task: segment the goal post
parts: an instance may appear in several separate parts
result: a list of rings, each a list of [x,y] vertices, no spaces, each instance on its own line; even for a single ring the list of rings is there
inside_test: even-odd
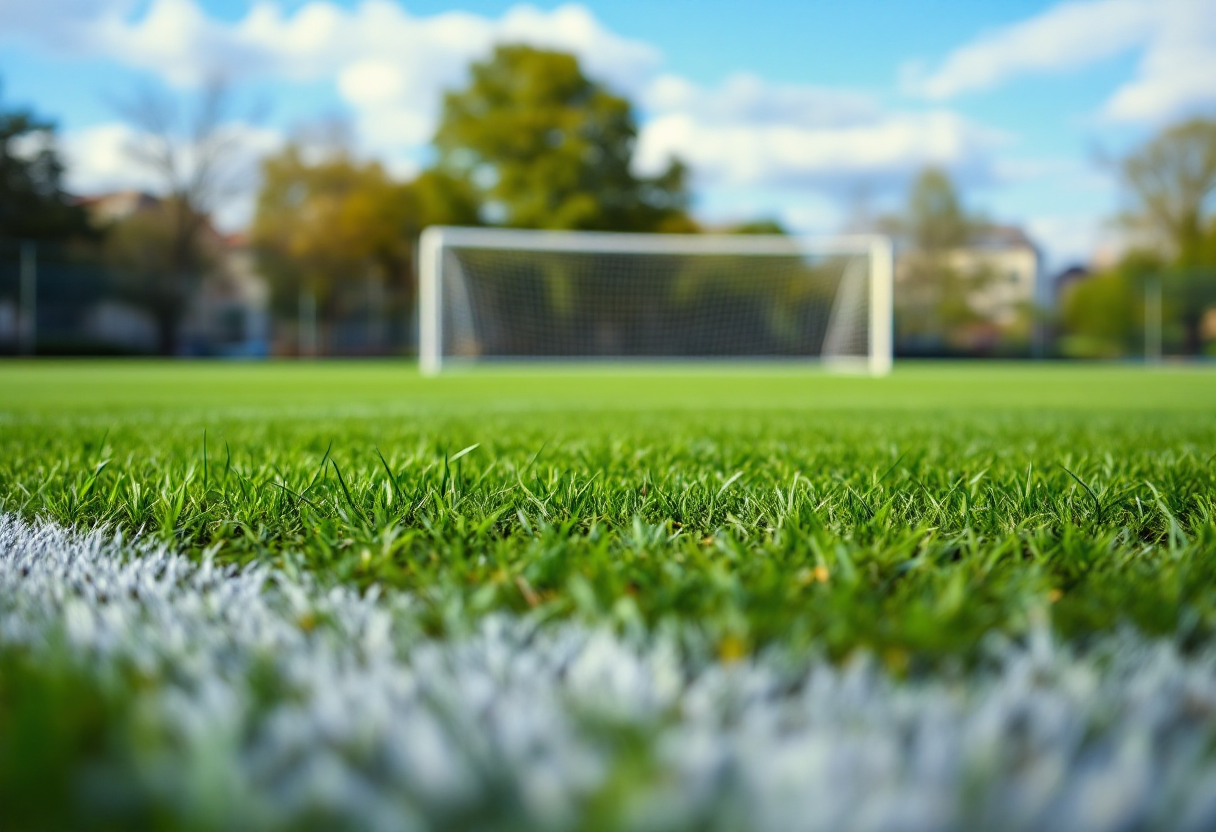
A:
[[[419,254],[419,355],[421,372],[432,376],[448,366],[495,359],[803,359],[883,375],[891,370],[893,253],[890,239],[880,235],[804,236],[547,231],[433,226],[422,232]]]

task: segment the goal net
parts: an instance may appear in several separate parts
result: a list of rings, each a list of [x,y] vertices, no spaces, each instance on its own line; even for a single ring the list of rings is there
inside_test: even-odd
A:
[[[432,227],[423,232],[420,248],[420,361],[423,372],[431,375],[450,365],[496,359],[611,359],[784,358],[813,359],[881,374],[890,370],[892,250],[888,239],[876,236],[808,237],[726,235],[675,235]]]

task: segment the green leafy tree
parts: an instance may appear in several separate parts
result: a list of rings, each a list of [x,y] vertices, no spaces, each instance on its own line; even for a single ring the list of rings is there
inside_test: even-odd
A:
[[[964,245],[974,230],[980,225],[979,221],[967,216],[954,184],[946,172],[937,168],[926,168],[918,177],[910,190],[904,223],[907,233],[916,249],[921,252],[937,254]]]
[[[1156,278],[1161,284],[1168,316],[1164,322],[1167,333],[1173,325],[1182,335],[1176,348],[1187,354],[1196,354],[1203,350],[1205,316],[1216,303],[1216,119],[1194,119],[1169,127],[1123,159],[1120,167],[1123,183],[1132,201],[1131,210],[1122,216],[1123,223],[1155,244],[1166,261]]]
[[[1061,317],[1065,333],[1060,340],[1060,350],[1064,355],[1086,358],[1113,358],[1125,355],[1134,349],[1132,342],[1140,327],[1142,312],[1141,299],[1125,276],[1117,270],[1089,277],[1069,289],[1062,300]]]
[[[73,203],[62,187],[64,167],[54,143],[55,125],[38,117],[28,110],[0,110],[0,236],[35,240],[56,239],[87,235],[90,231],[86,213]]]
[[[410,185],[416,197],[418,209],[419,230],[428,225],[479,225],[480,207],[478,193],[464,180],[456,178],[441,170],[428,170],[422,172]]]
[[[758,219],[737,224],[728,229],[729,233],[741,235],[785,235],[789,233],[781,223],[774,219]]]
[[[965,246],[986,224],[982,218],[968,213],[949,175],[938,168],[926,168],[913,182],[904,212],[882,222],[884,229],[905,241],[899,271],[899,284],[896,294],[896,338],[906,345],[916,344],[918,349],[966,349],[969,330],[984,324],[984,317],[973,308],[971,297],[991,283],[994,275],[981,265],[963,269],[953,261],[952,254]]]
[[[1160,292],[1163,347],[1168,354],[1196,354],[1204,348],[1203,318],[1205,311],[1216,307],[1216,284],[1210,273],[1199,267],[1183,268],[1173,264],[1159,249],[1135,248],[1126,253],[1117,264],[1082,281],[1068,290],[1061,302],[1061,351],[1067,355],[1082,357],[1114,357],[1143,354],[1147,309],[1146,298],[1149,291]]]
[[[1216,214],[1209,219],[1203,234],[1199,248],[1199,256],[1200,262],[1209,264],[1216,263]]]
[[[584,75],[574,55],[522,46],[499,46],[488,60],[472,64],[470,85],[445,96],[441,121],[435,138],[440,170],[474,184],[487,209],[487,217],[513,227],[653,231],[686,231],[696,229],[688,217],[688,171],[680,161],[672,161],[665,172],[654,178],[637,177],[630,169],[638,130],[630,103]]]
[[[386,288],[398,306],[411,307],[414,293],[413,255],[417,237],[425,226],[435,224],[474,224],[478,217],[477,197],[465,183],[439,171],[427,171],[410,183],[394,181],[379,163],[358,161],[347,151],[340,148],[318,161],[308,161],[300,146],[292,144],[262,162],[262,184],[250,237],[259,254],[260,265],[274,285],[276,302],[281,310],[289,310],[301,290],[311,293],[328,313],[333,313],[345,286],[354,281],[375,280]]]
[[[1195,119],[1168,128],[1122,160],[1120,167],[1123,182],[1132,200],[1132,209],[1122,218],[1128,226],[1147,233],[1179,267],[1202,265],[1209,255],[1208,233],[1214,221],[1213,198],[1216,193],[1216,120]]]
[[[414,196],[390,179],[378,163],[361,164],[344,151],[310,164],[299,147],[291,144],[281,152],[263,161],[263,181],[250,234],[265,272],[273,279],[277,304],[284,310],[291,308],[299,291],[309,292],[319,300],[323,309],[332,304],[343,282],[365,277],[373,269],[389,280],[398,275],[409,258],[408,235],[417,224]]]

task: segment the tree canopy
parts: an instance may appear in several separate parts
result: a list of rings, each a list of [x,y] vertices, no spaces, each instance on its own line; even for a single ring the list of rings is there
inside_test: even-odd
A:
[[[909,195],[904,223],[911,241],[918,250],[926,252],[936,252],[965,245],[980,220],[967,216],[953,182],[945,171],[931,166],[922,171],[912,185]]]
[[[788,235],[788,231],[778,220],[770,218],[763,218],[739,223],[727,229],[729,233],[743,235]]]
[[[63,165],[54,142],[55,124],[39,118],[29,110],[0,110],[0,236],[30,239],[48,239],[68,237],[87,233],[89,229],[86,213],[72,202],[62,188]]]
[[[1216,192],[1216,120],[1194,119],[1169,128],[1127,156],[1119,166],[1123,181],[1133,201],[1132,211],[1123,218],[1127,223],[1148,232],[1182,266],[1199,265],[1210,252],[1216,254],[1209,237],[1216,228],[1216,213],[1213,203]]]
[[[1135,244],[1115,264],[1069,291],[1064,300],[1062,349],[1069,354],[1119,355],[1143,351],[1147,309],[1143,299],[1150,284],[1161,297],[1161,335],[1166,353],[1196,354],[1216,351],[1216,339],[1211,335],[1209,317],[1216,308],[1216,119],[1192,119],[1164,129],[1118,162],[1118,172],[1130,204],[1120,218]]]
[[[965,247],[986,224],[983,218],[968,211],[948,173],[940,168],[930,167],[923,170],[911,184],[904,211],[881,222],[884,229],[902,239],[907,247],[900,264],[900,283],[896,295],[896,337],[901,349],[912,352],[967,351],[975,329],[988,324],[986,316],[972,302],[992,281],[991,269],[981,263],[961,264],[952,254]]]
[[[665,172],[654,178],[638,177],[631,168],[638,129],[630,103],[584,75],[574,55],[517,45],[497,47],[490,59],[472,64],[469,86],[445,95],[441,121],[435,139],[440,169],[473,185],[486,205],[487,218],[514,227],[650,231],[694,229],[688,217],[687,168],[674,159]]]
[[[425,226],[433,224],[474,224],[478,215],[476,197],[465,184],[439,171],[428,171],[411,182],[398,182],[377,162],[361,162],[343,149],[311,162],[298,144],[291,144],[263,162],[263,182],[250,235],[260,254],[263,268],[278,286],[281,301],[295,298],[293,289],[307,289],[323,301],[334,294],[342,280],[369,276],[398,285],[405,291],[412,291],[411,258],[416,237]]]

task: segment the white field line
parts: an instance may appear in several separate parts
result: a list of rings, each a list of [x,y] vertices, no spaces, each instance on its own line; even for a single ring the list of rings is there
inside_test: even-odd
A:
[[[418,633],[408,597],[319,589],[266,569],[226,570],[152,546],[0,516],[0,649],[67,650],[85,671],[113,680],[132,667],[154,682],[135,690],[148,763],[146,784],[201,828],[288,828],[321,818],[327,826],[368,830],[479,828],[577,829],[586,825],[590,801],[613,781],[612,826],[631,829],[864,830],[1208,830],[1216,828],[1216,657],[1181,657],[1170,644],[1118,634],[1082,656],[1073,656],[1042,633],[1029,648],[1001,650],[987,671],[902,684],[864,660],[843,667],[771,654],[729,665],[699,659],[670,632],[628,638],[573,623],[539,627],[526,619],[491,617],[464,636],[435,641]],[[269,702],[251,680],[269,675],[284,691]]]

